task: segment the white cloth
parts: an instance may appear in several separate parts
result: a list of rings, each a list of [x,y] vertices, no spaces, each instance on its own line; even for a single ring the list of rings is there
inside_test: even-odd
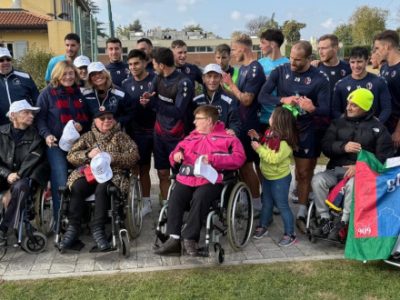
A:
[[[68,152],[72,147],[75,142],[79,139],[80,135],[78,131],[76,130],[73,119],[67,122],[67,123],[63,130],[63,132],[59,142],[59,147],[64,151]]]
[[[111,168],[111,157],[109,153],[105,152],[100,152],[100,153],[93,157],[90,164],[91,169],[93,174],[95,178],[98,183],[103,183],[109,181],[113,176],[113,172]]]

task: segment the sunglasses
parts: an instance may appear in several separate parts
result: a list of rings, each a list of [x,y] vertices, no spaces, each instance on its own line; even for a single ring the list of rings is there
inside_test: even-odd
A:
[[[113,116],[101,116],[98,118],[102,121],[109,120],[113,120],[114,119]]]
[[[5,57],[7,58],[0,58],[0,63],[2,63],[6,61],[7,62],[11,62],[11,58]]]

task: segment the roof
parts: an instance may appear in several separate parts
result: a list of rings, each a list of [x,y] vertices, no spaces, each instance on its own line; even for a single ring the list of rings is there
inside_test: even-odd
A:
[[[51,19],[49,16],[36,14],[23,9],[0,9],[0,28],[3,29],[47,29],[47,24]]]

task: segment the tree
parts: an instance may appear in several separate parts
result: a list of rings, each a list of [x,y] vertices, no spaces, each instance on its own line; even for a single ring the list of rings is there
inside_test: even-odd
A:
[[[249,35],[258,36],[264,31],[268,29],[275,28],[279,28],[279,24],[274,20],[275,14],[273,13],[271,17],[272,18],[270,18],[266,16],[260,16],[250,20],[247,22],[246,26]]]
[[[306,23],[300,23],[294,20],[288,20],[286,21],[285,21],[282,27],[282,32],[284,35],[288,44],[291,45],[300,40],[300,30],[306,27]]]
[[[344,24],[337,26],[333,33],[338,37],[339,41],[343,43],[343,45],[351,45],[353,44],[352,29],[352,25],[350,24]]]
[[[96,3],[92,0],[88,0],[87,3],[93,15],[97,15],[100,11],[100,9]],[[107,35],[105,32],[105,28],[103,27],[104,23],[105,22],[97,21],[97,35],[103,37],[103,38],[108,36]]]
[[[366,6],[358,7],[351,17],[350,20],[352,24],[352,35],[354,44],[367,45],[371,45],[373,42],[373,37],[378,33],[385,30],[385,26],[388,15],[388,11],[379,8]]]
[[[143,30],[142,26],[139,19],[135,19],[137,20],[134,20],[134,22],[128,25],[128,29],[129,31],[138,32],[142,32]]]
[[[189,32],[199,31],[203,32],[204,31],[202,27],[201,28],[200,24],[196,24],[198,25],[188,25],[183,28],[182,31]]]

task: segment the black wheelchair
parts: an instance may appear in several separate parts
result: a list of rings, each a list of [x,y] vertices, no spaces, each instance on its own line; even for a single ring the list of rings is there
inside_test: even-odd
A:
[[[13,247],[19,247],[23,250],[30,254],[34,254],[42,252],[46,249],[47,245],[47,239],[46,235],[41,232],[39,228],[35,227],[32,222],[35,218],[35,205],[39,200],[38,196],[42,194],[43,190],[42,188],[33,182],[33,180],[29,180],[30,192],[27,198],[26,196],[25,199],[24,206],[21,210],[18,206],[17,212],[15,218],[14,225],[12,229],[15,231],[17,240]],[[6,210],[3,206],[1,210],[2,211],[1,218],[3,217]],[[21,198],[18,203],[21,204],[22,200]],[[0,198],[2,198],[2,194]]]
[[[216,256],[219,263],[223,263],[225,256],[225,252],[220,242],[220,237],[227,235],[229,243],[234,251],[238,251],[246,247],[250,239],[253,230],[253,212],[251,192],[245,183],[238,180],[238,174],[235,172],[231,172],[224,175],[223,186],[220,198],[211,208],[207,216],[205,227],[205,246],[199,249],[199,256],[210,257],[210,246],[213,245]],[[168,239],[167,230],[167,219],[168,201],[161,209],[156,228],[156,239],[154,245],[155,249],[159,247],[159,240],[162,244]],[[175,176],[171,176],[172,182],[168,192],[168,200],[174,188],[175,182]]]
[[[111,239],[112,251],[118,250],[120,255],[126,257],[130,257],[130,239],[134,239],[140,235],[143,220],[142,215],[142,196],[139,179],[136,175],[129,175],[129,191],[127,195],[122,194],[119,188],[112,185],[107,188],[107,193],[110,198],[111,208],[107,211],[111,221]],[[55,245],[62,254],[65,250],[60,247],[63,234],[68,225],[68,216],[70,197],[70,190],[66,187],[60,187],[59,192],[61,197],[59,215],[56,224],[56,232]],[[94,194],[86,199],[88,209],[84,223],[88,223],[94,206]],[[84,245],[81,241],[75,249],[80,250]]]

